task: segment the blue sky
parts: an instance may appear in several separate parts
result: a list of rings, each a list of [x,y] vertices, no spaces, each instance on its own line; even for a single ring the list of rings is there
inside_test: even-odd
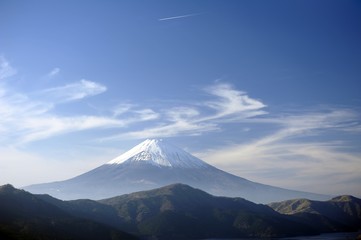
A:
[[[17,186],[66,179],[91,169],[110,160],[147,138],[164,138],[219,168],[254,181],[293,189],[331,194],[352,194],[361,197],[361,110],[361,1],[285,1],[40,1],[19,1],[1,0],[0,5],[0,184],[11,183]]]

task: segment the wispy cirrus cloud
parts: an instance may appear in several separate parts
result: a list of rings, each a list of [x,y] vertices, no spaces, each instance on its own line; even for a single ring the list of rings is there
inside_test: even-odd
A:
[[[48,103],[43,103],[35,101],[30,101],[28,97],[24,95],[16,93],[11,93],[6,90],[3,86],[0,86],[0,134],[1,132],[0,140],[7,139],[14,139],[17,135],[21,134],[20,128],[21,129],[25,127],[22,123],[22,120],[44,114],[52,108],[52,104]]]
[[[277,116],[273,116],[268,118],[256,119],[252,122],[261,124],[264,123],[270,123],[281,129],[267,136],[255,143],[259,145],[273,143],[279,141],[292,139],[294,137],[313,135],[319,135],[323,132],[330,131],[349,131],[360,126],[359,121],[361,116],[354,109],[335,108],[321,108],[317,110],[311,110],[302,112]]]
[[[66,102],[83,99],[84,98],[97,95],[102,93],[106,91],[107,87],[101,84],[88,80],[82,79],[82,80],[62,86],[46,89],[38,93],[38,95],[42,95],[48,99],[57,102]]]
[[[268,113],[260,109],[266,108],[266,105],[259,100],[251,98],[246,93],[233,88],[231,85],[224,83],[221,83],[204,88],[205,91],[213,96],[217,97],[217,99],[210,101],[205,102],[204,105],[212,109],[216,110],[216,114],[208,116],[201,120],[207,120],[227,118],[227,121],[248,118]]]
[[[172,137],[180,135],[199,135],[205,132],[217,131],[221,130],[221,124],[266,114],[266,112],[262,110],[266,105],[259,100],[254,99],[248,96],[247,93],[237,90],[229,84],[223,83],[217,83],[213,85],[205,88],[202,90],[207,93],[212,100],[208,101],[196,101],[185,106],[175,106],[162,109],[159,112],[159,121],[154,125],[141,130],[131,131],[106,138],[106,140],[114,140],[128,138],[145,138]]]
[[[159,118],[159,114],[153,110],[149,108],[146,108],[142,109],[134,110],[133,113],[135,114],[135,118],[131,120],[135,120],[138,119],[138,121],[145,121],[154,120]]]
[[[92,129],[103,128],[115,128],[124,127],[126,123],[118,119],[114,119],[106,117],[90,116],[84,116],[62,117],[51,115],[49,116],[44,116],[38,117],[28,118],[22,121],[23,126],[23,132],[20,143],[25,143],[45,139],[59,135],[64,134],[71,132],[75,132]]]
[[[22,94],[9,92],[4,87],[0,87],[0,130],[1,134],[0,141],[2,140],[14,144],[25,143],[39,140],[70,132],[96,128],[115,127],[122,127],[125,123],[121,120],[108,117],[88,116],[90,115],[65,117],[50,113],[54,108],[55,104],[48,102],[44,102],[30,99],[28,96]]]
[[[6,87],[5,84],[0,84],[0,141],[4,144],[17,145],[41,140],[67,133],[92,129],[109,128],[121,128],[126,126],[135,122],[145,121],[156,118],[157,114],[150,109],[138,109],[134,110],[135,117],[129,118],[117,118],[117,116],[105,116],[83,115],[64,116],[54,113],[57,103],[66,103],[70,104],[71,101],[78,100],[99,94],[106,90],[106,86],[87,80],[81,80],[77,82],[54,88],[46,89],[36,94],[30,96],[21,93],[15,92]],[[1,77],[5,79],[17,73],[12,66],[2,57],[0,64],[0,69]]]
[[[50,71],[47,75],[47,77],[52,78],[59,74],[60,72],[60,68],[56,67]]]
[[[114,117],[117,117],[122,115],[128,112],[133,108],[136,106],[134,104],[126,103],[122,103],[120,104],[119,104],[111,110],[113,114]]]
[[[113,115],[113,117],[119,117],[125,119],[126,119],[130,122],[137,121],[143,121],[154,120],[158,118],[159,114],[152,109],[150,108],[142,108],[137,106],[136,104],[123,103],[116,106],[116,107],[112,109]]]
[[[314,187],[312,191],[334,194],[358,188],[349,184],[359,177],[361,170],[361,153],[356,149],[352,150],[348,142],[339,140],[341,135],[359,126],[360,114],[352,109],[342,109],[331,108],[308,111],[292,115],[255,119],[259,124],[270,123],[275,124],[275,129],[273,133],[263,135],[254,140],[249,142],[224,146],[196,154],[201,158],[233,173],[253,180],[279,186],[308,191],[316,180],[318,188]],[[322,141],[323,135],[332,133],[337,136],[333,141],[330,137]],[[337,185],[329,183],[337,183]]]
[[[120,134],[104,138],[108,140],[117,140],[127,138],[165,137],[183,135],[198,135],[208,132],[221,130],[223,123],[244,119],[266,114],[262,109],[266,106],[259,100],[251,98],[245,92],[239,91],[229,84],[223,83],[217,83],[202,89],[208,96],[208,100],[191,102],[185,105],[171,106],[166,106],[162,108],[145,107],[130,103],[122,103],[113,108],[110,115],[95,116],[89,115],[62,116],[55,113],[57,103],[71,104],[71,102],[104,93],[107,89],[104,85],[91,81],[82,79],[82,80],[62,86],[41,90],[29,96],[24,94],[9,91],[6,87],[2,86],[0,90],[0,102],[2,118],[0,122],[0,131],[11,133],[13,137],[21,143],[31,142],[52,137],[61,134],[97,128],[123,128],[135,123],[148,122],[148,125],[140,125],[144,128],[137,130],[120,130]],[[12,67],[7,63],[1,66],[1,72],[8,72]],[[54,68],[51,74],[57,74],[59,70]]]
[[[8,61],[2,56],[0,56],[0,80],[10,77],[16,74],[16,69],[12,67]]]

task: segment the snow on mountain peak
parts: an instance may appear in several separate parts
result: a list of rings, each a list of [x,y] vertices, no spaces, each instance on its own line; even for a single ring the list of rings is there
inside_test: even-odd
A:
[[[119,164],[133,162],[139,162],[143,161],[160,167],[169,167],[192,168],[199,168],[208,167],[209,165],[201,160],[195,157],[183,150],[179,148],[168,143],[162,139],[147,139],[133,148],[105,164]]]

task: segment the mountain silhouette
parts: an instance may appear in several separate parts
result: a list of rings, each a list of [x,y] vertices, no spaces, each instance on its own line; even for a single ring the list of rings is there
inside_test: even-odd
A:
[[[265,203],[297,198],[305,198],[317,200],[325,200],[330,198],[324,195],[297,191],[280,188],[250,181],[244,178],[236,176],[221,170],[193,156],[187,152],[171,144],[164,140],[154,139],[148,139],[133,148],[120,156],[90,171],[70,179],[63,181],[48,183],[31,185],[23,188],[34,193],[46,193],[61,199],[77,199],[81,198],[100,199],[133,192],[152,189],[175,183],[183,183],[203,190],[214,195],[233,197],[242,197],[254,202]]]

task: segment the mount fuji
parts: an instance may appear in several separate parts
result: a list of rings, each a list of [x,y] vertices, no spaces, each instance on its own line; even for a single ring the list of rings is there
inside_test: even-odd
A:
[[[90,171],[70,179],[63,181],[31,185],[24,188],[24,189],[33,193],[46,193],[58,198],[66,200],[84,198],[97,199],[101,199],[134,192],[139,191],[152,189],[175,183],[183,183],[203,190],[214,195],[233,197],[241,197],[254,202],[261,203],[268,203],[272,202],[298,198],[304,198],[316,200],[327,200],[329,196],[285,189],[258,183],[233,175],[208,164],[185,151],[163,140],[155,139],[148,139],[116,158]]]

